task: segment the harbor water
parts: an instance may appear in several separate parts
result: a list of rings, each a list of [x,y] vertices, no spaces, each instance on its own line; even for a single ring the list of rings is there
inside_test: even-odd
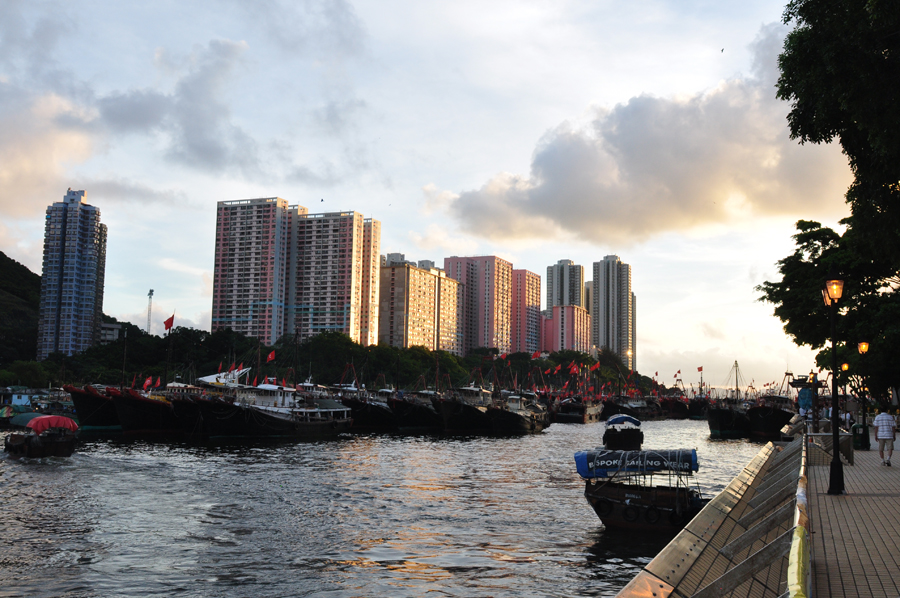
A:
[[[0,495],[4,497],[0,541],[0,596],[74,597],[152,596],[281,597],[436,596],[480,597],[614,596],[671,538],[605,531],[583,496],[583,483],[575,471],[573,453],[600,445],[604,425],[554,424],[538,435],[508,438],[374,435],[347,435],[333,441],[268,445],[214,446],[106,439],[84,440],[73,457],[18,461],[0,458]],[[644,423],[645,449],[697,448],[700,466],[696,479],[705,496],[720,492],[762,447],[747,440],[710,440],[706,421],[668,421]]]

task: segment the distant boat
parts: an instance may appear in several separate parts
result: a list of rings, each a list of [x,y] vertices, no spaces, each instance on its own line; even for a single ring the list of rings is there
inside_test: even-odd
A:
[[[546,408],[535,400],[529,401],[519,394],[511,394],[493,402],[487,410],[487,415],[491,423],[491,431],[496,434],[518,434],[539,433],[551,423]]]
[[[746,438],[750,436],[750,420],[747,414],[748,403],[751,399],[750,391],[744,392],[740,391],[741,377],[738,362],[735,361],[729,378],[734,377],[734,390],[731,396],[710,401],[707,413],[707,419],[711,437],[719,439]]]
[[[439,399],[440,395],[431,390],[421,390],[409,393],[399,392],[387,398],[387,403],[397,419],[397,427],[400,432],[440,432],[443,428],[443,419],[434,406],[433,399]]]
[[[554,411],[553,421],[557,423],[571,423],[586,424],[600,421],[603,409],[603,402],[595,398],[579,395],[576,395],[559,400]]]
[[[108,387],[105,391],[112,397],[123,434],[129,435],[150,436],[178,434],[182,428],[175,414],[171,401],[161,394],[149,394],[145,395],[129,388],[119,389]]]
[[[491,392],[481,387],[469,386],[454,389],[448,396],[432,398],[432,402],[436,410],[443,418],[445,432],[459,434],[491,432],[492,427],[491,421],[487,414],[487,408],[493,404]]]

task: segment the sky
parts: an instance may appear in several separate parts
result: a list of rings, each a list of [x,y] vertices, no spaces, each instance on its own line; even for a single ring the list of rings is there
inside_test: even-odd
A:
[[[162,334],[163,320],[174,313],[179,326],[210,328],[216,203],[223,200],[278,196],[316,212],[353,209],[382,222],[382,250],[442,263],[450,255],[497,255],[546,278],[546,268],[564,258],[584,266],[589,279],[593,263],[613,254],[632,267],[632,286],[637,299],[637,370],[670,386],[678,376],[688,388],[703,379],[716,387],[727,384],[735,361],[746,383],[780,385],[786,371],[801,375],[813,368],[813,351],[795,346],[754,287],[779,278],[776,262],[793,252],[794,222],[806,218],[834,227],[849,212],[843,197],[852,177],[839,146],[802,145],[790,139],[785,118],[791,106],[775,97],[778,55],[787,31],[780,2],[731,3],[679,0],[633,3],[590,1],[451,2],[292,0],[126,3],[100,0],[51,2],[7,0],[0,4],[0,250],[40,274],[45,209],[71,189],[84,190],[108,227],[104,312],[146,328],[149,289],[154,289],[151,332]]]

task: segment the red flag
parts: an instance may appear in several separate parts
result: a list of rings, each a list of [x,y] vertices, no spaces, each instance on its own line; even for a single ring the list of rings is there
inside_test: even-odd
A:
[[[155,385],[154,388],[158,388],[161,386],[161,382],[160,377],[158,377]]]
[[[275,352],[274,350],[270,352],[267,358],[267,363],[273,361],[275,358]]]
[[[253,386],[257,386],[257,382],[258,376],[256,376],[254,377]],[[249,374],[248,375],[249,377]]]
[[[545,376],[546,375],[549,375],[551,372],[552,368],[548,368],[548,370],[544,371]]]
[[[133,381],[131,386],[132,390],[135,386],[136,380],[136,373],[133,378]]]
[[[219,365],[218,372],[216,373],[221,373],[222,369],[222,363],[221,360]]]
[[[702,372],[703,371],[703,367],[701,366],[699,367],[698,368],[698,372]]]
[[[590,392],[593,392],[594,390],[594,386],[590,386],[589,389]]]
[[[241,364],[239,365],[238,370],[243,370],[243,363],[239,363]]]
[[[535,359],[540,357],[540,350],[536,351],[532,354],[532,359]]]
[[[659,375],[657,370],[655,373],[655,376],[658,376]]]
[[[680,368],[677,372],[677,374],[681,374]]]
[[[600,365],[599,362],[590,367],[590,371],[594,371],[599,368]]]
[[[235,367],[235,365],[236,364],[232,363],[228,371],[230,372],[234,371]]]
[[[281,386],[286,386],[286,383],[284,378],[283,377],[281,382],[282,382]]]
[[[505,360],[507,356],[507,354],[505,353],[501,355],[500,354],[500,359],[503,360]]]
[[[165,332],[166,331],[170,330],[173,326],[174,322],[174,314],[164,321]]]
[[[145,380],[145,381],[143,385],[143,390],[147,391],[148,387],[152,384],[152,375]]]
[[[553,372],[555,374],[559,372],[562,366],[560,363],[559,365],[557,365]]]

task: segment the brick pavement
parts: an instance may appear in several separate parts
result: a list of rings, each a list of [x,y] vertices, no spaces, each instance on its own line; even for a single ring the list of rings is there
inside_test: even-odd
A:
[[[810,465],[808,493],[812,531],[811,551],[812,595],[818,598],[847,597],[900,598],[900,451],[895,451],[892,467],[883,466],[873,437],[871,451],[856,451],[854,466],[844,466],[845,494],[838,496],[827,495],[831,468],[827,465]]]

